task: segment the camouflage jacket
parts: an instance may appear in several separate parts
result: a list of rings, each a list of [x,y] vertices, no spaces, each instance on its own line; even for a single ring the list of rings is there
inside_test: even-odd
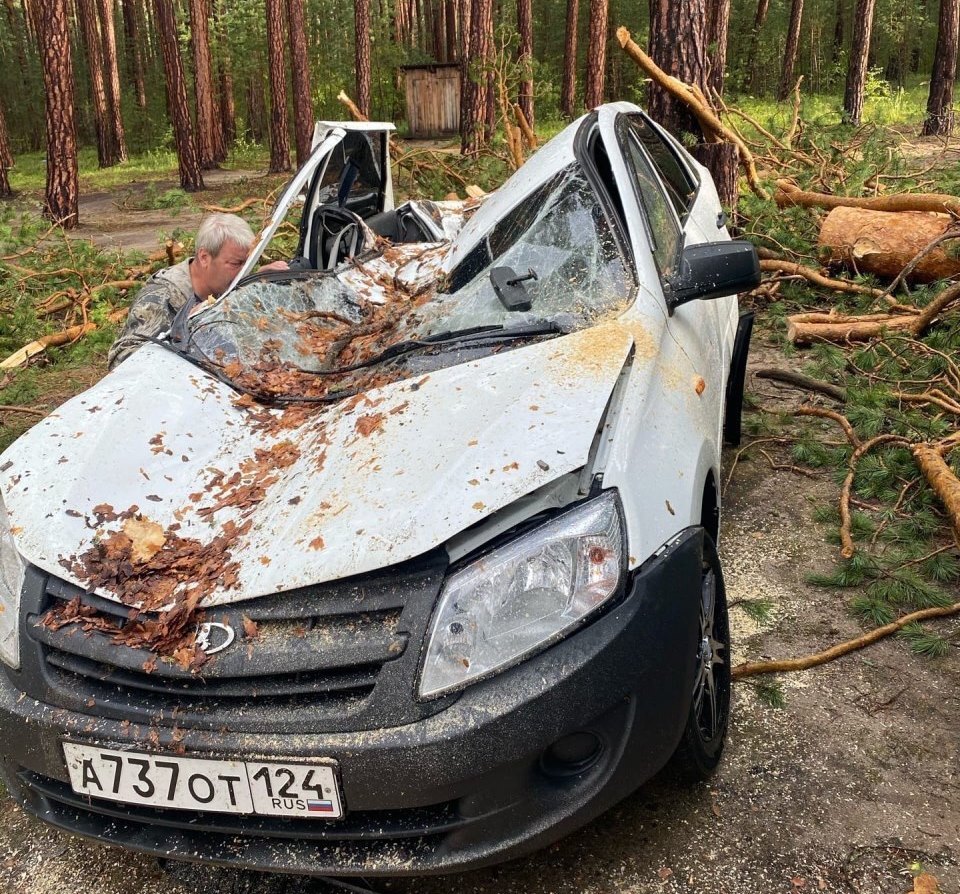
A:
[[[129,356],[149,338],[154,338],[170,328],[176,315],[188,302],[192,303],[195,299],[189,268],[190,259],[157,272],[145,282],[131,307],[122,332],[112,346],[108,354],[109,369],[114,368]]]

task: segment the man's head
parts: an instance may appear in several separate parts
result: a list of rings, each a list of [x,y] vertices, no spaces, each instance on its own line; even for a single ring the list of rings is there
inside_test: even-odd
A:
[[[195,255],[190,267],[191,277],[196,294],[203,299],[209,296],[218,297],[226,290],[246,260],[255,239],[254,233],[248,223],[234,214],[213,213],[205,218],[198,229],[195,242]]]

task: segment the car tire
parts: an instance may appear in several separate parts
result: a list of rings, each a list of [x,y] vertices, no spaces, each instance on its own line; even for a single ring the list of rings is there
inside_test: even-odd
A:
[[[721,565],[712,539],[705,531],[704,536],[698,617],[699,621],[695,660],[695,681],[688,718],[681,741],[672,759],[673,770],[685,781],[692,782],[704,781],[711,776],[721,759],[729,724],[731,701],[730,633],[726,597]]]

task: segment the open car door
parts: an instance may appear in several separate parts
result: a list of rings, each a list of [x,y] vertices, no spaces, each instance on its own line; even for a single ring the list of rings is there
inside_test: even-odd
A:
[[[303,200],[298,254],[308,255],[312,244],[317,241],[315,232],[319,209],[341,208],[365,219],[394,207],[389,155],[389,135],[395,126],[382,122],[318,122],[315,127],[312,154],[296,173],[279,199],[270,218],[240,271],[224,294],[228,294],[256,268],[264,251],[297,199]]]

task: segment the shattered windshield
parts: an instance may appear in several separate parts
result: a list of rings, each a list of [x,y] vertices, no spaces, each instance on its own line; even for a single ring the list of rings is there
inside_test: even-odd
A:
[[[215,368],[232,383],[255,395],[302,395],[314,400],[334,397],[404,375],[401,367],[372,370],[376,364],[413,347],[442,353],[440,343],[421,340],[480,327],[503,327],[504,332],[533,323],[562,322],[563,331],[578,329],[624,309],[633,297],[634,281],[609,223],[594,192],[577,165],[557,174],[503,217],[448,274],[442,271],[451,244],[422,242],[393,245],[378,238],[378,252],[350,260],[331,272],[317,272],[289,282],[257,280],[247,283],[189,320],[186,353]],[[521,310],[509,309],[501,287],[494,287],[497,277],[521,296]]]

